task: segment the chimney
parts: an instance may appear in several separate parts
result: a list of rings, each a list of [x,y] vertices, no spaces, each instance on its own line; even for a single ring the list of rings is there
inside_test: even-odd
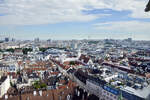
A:
[[[33,95],[36,96],[37,95],[36,91],[33,91]]]
[[[8,95],[5,95],[5,100],[9,99],[8,98]]]
[[[43,90],[39,91],[39,95],[42,96],[42,91]]]

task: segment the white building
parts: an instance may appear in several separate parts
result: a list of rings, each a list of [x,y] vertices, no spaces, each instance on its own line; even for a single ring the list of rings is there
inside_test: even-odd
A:
[[[60,58],[61,63],[63,63],[69,61],[78,61],[79,57],[80,59],[81,54],[81,50],[78,51],[78,56],[77,57],[73,57],[71,58],[66,56],[68,55],[64,54],[60,55],[59,60]]]
[[[103,93],[101,93],[102,91],[102,87],[99,86],[99,84],[93,81],[89,80],[87,80],[86,83],[86,88],[88,91],[89,92],[92,94],[94,94],[99,97],[101,97],[99,96]]]
[[[87,89],[89,93],[94,94],[99,97],[99,100],[118,100],[119,92],[117,90],[107,86],[104,86],[104,88],[101,87],[99,83],[100,82],[96,82],[91,80],[87,80],[86,83],[86,89]],[[112,93],[109,91],[107,90],[111,90],[112,92]]]
[[[4,76],[0,78],[0,98],[5,94],[6,94],[8,90],[10,87],[10,80],[9,76],[7,77],[8,76]]]

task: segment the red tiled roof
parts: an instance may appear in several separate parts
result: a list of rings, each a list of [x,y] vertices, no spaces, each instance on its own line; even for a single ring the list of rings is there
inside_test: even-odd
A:
[[[32,71],[36,70],[35,71],[47,70],[47,68],[43,68],[39,67],[40,68],[26,68],[26,70],[34,70]]]
[[[58,75],[60,73],[58,72],[50,72],[50,74],[54,75]]]

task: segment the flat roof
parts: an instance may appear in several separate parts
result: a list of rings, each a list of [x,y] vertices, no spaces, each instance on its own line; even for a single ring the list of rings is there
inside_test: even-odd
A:
[[[135,89],[131,87],[127,86],[123,88],[120,89],[123,90],[135,95],[136,95],[142,98],[147,98],[150,94],[150,85],[147,85],[149,86],[142,88],[144,89]]]

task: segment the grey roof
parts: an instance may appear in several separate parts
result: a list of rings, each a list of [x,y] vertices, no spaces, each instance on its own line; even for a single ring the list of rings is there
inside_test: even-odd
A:
[[[0,80],[0,86],[7,78],[7,76],[2,76]]]

